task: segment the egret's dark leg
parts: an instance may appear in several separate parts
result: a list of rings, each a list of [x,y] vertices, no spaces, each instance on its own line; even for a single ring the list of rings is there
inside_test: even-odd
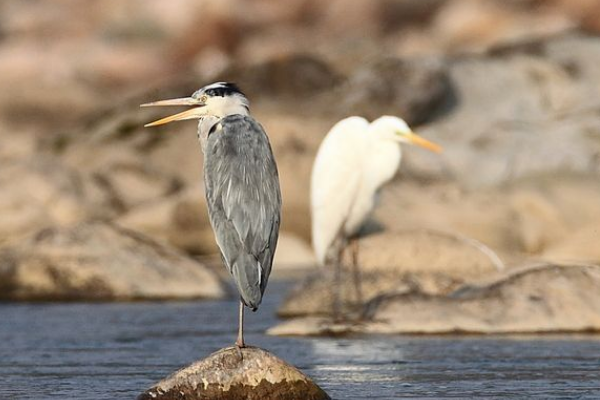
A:
[[[240,348],[244,348],[246,346],[245,345],[243,337],[243,332],[244,310],[244,305],[242,301],[240,299],[239,316],[239,324],[238,337],[236,341],[236,346]]]
[[[362,286],[360,273],[359,262],[359,240],[357,236],[351,240],[352,261],[353,277],[356,300],[356,304],[361,308],[363,303]]]
[[[342,309],[342,303],[341,294],[342,284],[341,279],[343,256],[344,250],[343,246],[340,246],[335,262],[334,281],[333,306],[332,308],[334,321],[338,322],[341,321]]]

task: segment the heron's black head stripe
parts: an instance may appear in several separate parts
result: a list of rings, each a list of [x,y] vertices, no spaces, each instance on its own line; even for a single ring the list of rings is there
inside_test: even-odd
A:
[[[227,83],[225,82],[220,84],[212,85],[207,86],[203,91],[207,96],[214,97],[218,96],[221,97],[225,97],[230,96],[235,94],[239,94],[245,97],[243,93],[236,84],[232,83]]]

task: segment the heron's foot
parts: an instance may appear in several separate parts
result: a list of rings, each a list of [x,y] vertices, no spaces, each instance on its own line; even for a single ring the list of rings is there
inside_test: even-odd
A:
[[[243,362],[244,357],[243,356],[243,349],[246,347],[244,343],[242,342],[236,341],[235,346],[236,349],[239,356],[240,362]]]

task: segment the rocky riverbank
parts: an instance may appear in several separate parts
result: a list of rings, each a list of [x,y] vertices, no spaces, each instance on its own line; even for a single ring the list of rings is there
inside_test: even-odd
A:
[[[600,40],[597,7],[586,1],[514,2],[488,1],[362,1],[347,11],[340,0],[328,3],[294,0],[285,7],[269,2],[253,2],[245,15],[229,12],[241,3],[230,0],[200,10],[191,3],[164,8],[156,3],[106,1],[91,14],[77,7],[56,7],[49,13],[42,1],[0,6],[0,135],[0,276],[0,298],[15,300],[133,300],[143,298],[212,298],[227,295],[218,255],[205,208],[201,153],[192,123],[171,124],[155,130],[143,129],[143,124],[162,115],[162,110],[139,110],[140,102],[187,95],[209,81],[224,79],[237,81],[250,97],[252,111],[268,131],[279,167],[284,203],[281,241],[276,258],[274,277],[301,269],[306,277],[289,295],[279,311],[283,317],[330,316],[332,270],[316,269],[310,246],[309,179],[314,155],[324,135],[338,119],[355,113],[372,118],[385,113],[398,114],[410,122],[418,133],[445,146],[442,157],[406,147],[399,176],[381,192],[379,205],[361,237],[359,260],[363,297],[357,302],[350,273],[345,275],[341,290],[346,312],[376,316],[374,309],[419,315],[416,311],[379,300],[388,296],[431,309],[471,284],[507,279],[530,264],[571,265],[600,263],[600,90]],[[585,281],[568,277],[574,302],[579,302],[576,287]],[[475,296],[468,301],[481,303],[483,309],[495,301]],[[41,37],[53,45],[40,50]],[[409,329],[394,323],[394,333]]]

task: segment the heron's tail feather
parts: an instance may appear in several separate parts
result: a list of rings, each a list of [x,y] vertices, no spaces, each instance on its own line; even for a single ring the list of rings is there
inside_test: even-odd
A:
[[[256,258],[248,254],[241,254],[232,265],[231,271],[244,304],[254,311],[258,308],[262,300],[262,293],[260,284],[262,277],[262,273],[260,265]]]

